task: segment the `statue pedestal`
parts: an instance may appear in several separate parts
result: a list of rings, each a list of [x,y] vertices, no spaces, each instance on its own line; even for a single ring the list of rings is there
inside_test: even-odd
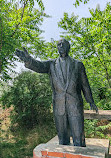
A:
[[[58,141],[58,137],[56,135],[55,137],[45,144],[41,144],[36,147],[35,148],[33,152],[33,158],[107,158],[109,153],[109,140],[107,139],[98,139],[90,138],[86,138],[86,147],[79,147],[73,146],[72,142],[72,138],[71,141],[71,145],[67,146],[68,145],[59,145]]]

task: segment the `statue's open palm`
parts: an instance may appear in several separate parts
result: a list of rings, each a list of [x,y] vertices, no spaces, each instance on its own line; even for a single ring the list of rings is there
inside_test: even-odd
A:
[[[29,58],[29,55],[27,50],[23,47],[24,51],[22,51],[18,49],[17,48],[15,52],[16,54],[22,61],[27,62],[28,62]]]

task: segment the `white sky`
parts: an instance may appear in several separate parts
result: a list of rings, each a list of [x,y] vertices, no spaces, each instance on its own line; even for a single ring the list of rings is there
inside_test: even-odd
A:
[[[48,15],[52,16],[52,18],[48,18],[44,20],[42,28],[46,32],[41,35],[45,38],[46,41],[50,41],[51,38],[54,38],[55,40],[59,40],[60,32],[61,31],[63,31],[59,29],[61,28],[58,28],[58,26],[57,22],[59,22],[61,17],[62,19],[63,17],[64,12],[67,12],[70,16],[73,11],[75,15],[79,15],[80,19],[82,17],[86,17],[90,16],[89,9],[89,8],[92,9],[92,8],[95,9],[98,3],[99,5],[100,3],[100,9],[103,10],[104,10],[105,6],[106,6],[107,2],[111,2],[111,0],[90,0],[87,4],[81,3],[79,4],[81,5],[76,8],[75,7],[73,4],[74,4],[75,0],[43,0],[44,5],[45,7],[45,11]]]
[[[75,6],[72,4],[76,1],[74,0],[43,0],[43,1],[45,8],[45,13],[51,16],[51,18],[47,18],[45,19],[41,28],[41,29],[45,31],[42,35],[46,41],[50,41],[51,38],[54,38],[55,40],[59,40],[60,32],[61,31],[59,27],[58,29],[58,25],[57,22],[59,22],[61,17],[62,19],[63,17],[64,12],[67,12],[70,16],[73,11],[75,15],[79,15],[80,19],[82,17],[89,17],[90,15],[89,11],[88,10],[93,8],[94,9],[96,8],[97,4],[100,4],[100,9],[103,10],[104,10],[105,6],[106,6],[107,2],[111,2],[111,0],[91,0],[86,4],[80,3],[80,7],[79,5],[76,9]],[[20,72],[20,71],[25,69],[24,64],[20,63],[21,62],[16,62],[17,66],[17,67],[15,71]]]

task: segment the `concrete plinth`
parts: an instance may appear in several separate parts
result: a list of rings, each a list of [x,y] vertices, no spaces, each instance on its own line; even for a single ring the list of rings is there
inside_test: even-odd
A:
[[[96,111],[90,110],[84,110],[84,118],[87,119],[92,119],[90,120],[96,119],[101,120],[106,119],[107,120],[111,120],[111,110],[99,110],[99,113],[94,112]]]
[[[87,138],[86,141],[86,147],[77,147],[72,145],[72,138],[71,141],[71,145],[67,146],[68,145],[59,145],[58,141],[58,137],[56,136],[47,143],[45,144],[41,144],[36,147],[33,152],[33,158],[58,158],[62,157],[67,158],[106,158],[108,157],[109,149],[109,140],[107,139],[97,139]]]

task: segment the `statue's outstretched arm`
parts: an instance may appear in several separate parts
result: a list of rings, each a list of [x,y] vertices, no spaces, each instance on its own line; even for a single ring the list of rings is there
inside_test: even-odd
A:
[[[50,68],[50,61],[40,61],[36,60],[30,56],[25,48],[24,49],[23,47],[24,51],[22,51],[18,49],[17,48],[15,52],[18,57],[23,61],[24,61],[25,65],[25,67],[39,73],[48,73]]]

